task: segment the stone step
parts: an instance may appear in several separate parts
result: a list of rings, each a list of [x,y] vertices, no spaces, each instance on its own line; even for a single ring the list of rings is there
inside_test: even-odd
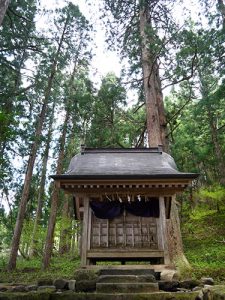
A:
[[[133,275],[137,276],[144,275],[151,275],[155,276],[155,272],[154,269],[122,269],[124,268],[118,269],[109,269],[105,268],[107,269],[100,269],[99,271],[99,275]]]
[[[134,282],[138,283],[149,282],[156,282],[154,275],[149,274],[151,275],[100,275],[98,278],[98,283],[130,283]]]
[[[177,300],[194,300],[198,297],[199,291],[197,292],[183,293],[185,292],[169,293],[164,292],[146,293],[117,293],[119,294],[111,293],[98,293],[100,294],[94,293],[75,293],[71,291],[70,292],[60,293],[42,293],[40,294],[36,292],[24,293],[10,293],[0,292],[0,299],[9,300],[15,299],[18,300],[35,300],[40,299],[45,300],[43,299],[50,300],[48,299],[55,300],[102,300],[143,300],[172,300],[170,299]],[[222,299],[221,297],[217,299]],[[220,296],[223,297],[223,295]]]
[[[159,291],[158,283],[97,283],[96,286],[96,292],[99,293],[148,293],[155,292]]]

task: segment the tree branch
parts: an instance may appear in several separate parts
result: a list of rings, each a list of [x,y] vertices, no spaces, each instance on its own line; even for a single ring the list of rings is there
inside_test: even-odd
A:
[[[188,98],[188,100],[177,110],[179,111],[176,111],[173,115],[167,122],[167,124],[171,122],[174,118],[175,117],[180,114],[180,113],[184,108],[192,99],[191,94],[191,90]]]
[[[224,128],[225,128],[225,124],[223,125],[216,130],[219,131]]]
[[[135,113],[141,108],[145,105],[145,102],[143,103],[136,108],[133,113]]]
[[[14,11],[9,7],[8,8],[8,9],[11,13],[20,18],[27,22],[34,22],[32,20],[28,19],[25,17],[19,14]]]
[[[191,74],[186,76],[183,76],[181,79],[173,81],[173,82],[163,87],[162,90],[163,90],[168,87],[172,85],[180,83],[184,81],[186,81],[192,78],[194,74],[195,69],[196,70],[195,66],[195,62],[197,58],[197,48],[196,46],[195,52],[192,59],[191,70]]]
[[[141,144],[142,144],[144,140],[144,136],[147,128],[147,121],[145,121],[144,127],[141,133],[137,142],[135,146],[135,148],[139,148]]]

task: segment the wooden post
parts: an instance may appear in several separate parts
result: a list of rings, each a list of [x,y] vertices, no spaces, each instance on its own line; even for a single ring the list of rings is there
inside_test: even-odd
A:
[[[81,256],[81,267],[86,267],[88,263],[89,263],[87,259],[88,242],[88,238],[89,220],[89,199],[90,198],[86,197],[84,199],[84,210],[83,214],[82,231],[82,239]]]
[[[159,246],[164,252],[164,263],[166,264],[170,264],[170,261],[168,249],[168,240],[167,236],[166,219],[166,215],[165,208],[164,197],[160,195],[159,200],[160,218],[159,217],[158,224],[158,236]]]
[[[87,250],[90,250],[91,248],[91,234],[92,218],[92,213],[89,203],[89,199],[88,202],[88,227],[87,242]],[[87,264],[89,264],[89,260],[87,260]]]

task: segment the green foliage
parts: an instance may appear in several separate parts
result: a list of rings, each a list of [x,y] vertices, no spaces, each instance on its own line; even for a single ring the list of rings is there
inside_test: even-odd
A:
[[[225,282],[225,269],[221,264],[225,259],[225,253],[224,249],[225,245],[224,241],[225,229],[225,205],[223,200],[221,203],[220,211],[218,211],[216,206],[213,202],[217,201],[218,197],[224,196],[224,188],[220,186],[200,189],[200,191],[195,193],[194,198],[195,203],[193,209],[188,202],[183,204],[182,223],[182,229],[185,253],[189,262],[193,269],[193,274],[196,278],[200,278],[202,276],[210,276],[219,282]]]
[[[53,257],[51,267],[46,271],[42,271],[41,266],[41,258],[33,258],[29,260],[25,260],[21,257],[18,259],[17,270],[13,272],[9,273],[5,271],[6,269],[8,257],[3,257],[5,258],[0,257],[0,281],[10,283],[10,282],[17,283],[31,283],[35,284],[38,280],[47,278],[50,279],[62,278],[69,279],[74,279],[74,272],[80,265],[80,260],[77,258],[72,260],[70,256],[62,255]]]
[[[123,138],[121,135],[120,128],[123,121],[124,106],[126,103],[126,93],[120,82],[120,79],[116,77],[114,73],[108,73],[106,77],[102,79],[102,83],[97,95],[94,105],[93,110],[93,116],[91,122],[91,126],[87,134],[87,145],[93,147],[117,147],[123,145]]]
[[[195,197],[199,197],[199,201],[203,202],[203,203],[208,205],[210,209],[215,209],[218,211],[220,210],[220,206],[224,204],[225,196],[225,189],[223,186],[219,185],[215,185],[204,189],[200,189],[198,193],[196,193]]]
[[[32,243],[33,233],[34,225],[34,221],[32,220],[25,220],[22,234],[20,242],[20,248],[23,253],[26,257],[29,257],[29,250]],[[39,224],[37,230],[36,236],[34,238],[35,246],[35,250],[38,256],[41,257],[42,257],[43,252],[43,248],[44,244],[43,241],[45,240],[46,232],[46,227],[42,226],[44,225]]]

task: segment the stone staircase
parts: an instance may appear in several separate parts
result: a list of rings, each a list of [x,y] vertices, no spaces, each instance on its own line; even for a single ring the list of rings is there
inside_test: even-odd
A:
[[[96,292],[99,293],[150,293],[159,291],[159,287],[158,283],[156,279],[159,275],[152,269],[101,269],[99,275],[98,280],[96,286]]]
[[[213,286],[213,280],[209,278],[203,278],[197,281],[192,279],[188,280],[179,281],[172,278],[176,270],[167,268],[158,268],[151,269],[139,266],[133,267],[128,266],[116,268],[109,267],[102,268],[95,272],[88,270],[79,270],[76,279],[72,280],[57,279],[51,282],[40,280],[37,285],[27,286],[0,286],[0,299],[5,300],[9,300],[13,299],[20,300],[81,300],[167,300],[225,300],[225,286]]]

